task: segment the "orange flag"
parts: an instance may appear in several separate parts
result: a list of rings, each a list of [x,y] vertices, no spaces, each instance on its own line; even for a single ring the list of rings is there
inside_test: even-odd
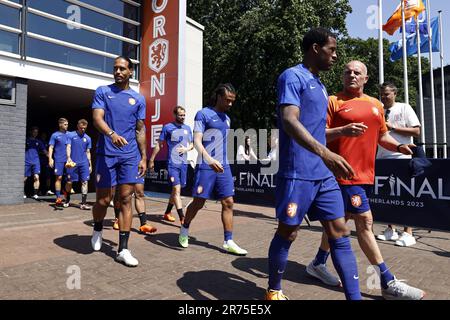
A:
[[[402,18],[401,5],[399,4],[395,11],[388,20],[384,26],[383,24],[383,30],[392,36],[396,30],[400,28],[402,24]],[[425,10],[425,7],[422,0],[403,0],[405,4],[405,21],[409,19],[414,16],[418,16],[421,12]]]

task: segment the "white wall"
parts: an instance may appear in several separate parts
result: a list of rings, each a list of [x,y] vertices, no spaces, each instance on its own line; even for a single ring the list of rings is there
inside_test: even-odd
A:
[[[203,105],[203,36],[204,27],[193,20],[187,17],[186,34],[185,68],[185,98],[186,118],[185,123],[194,129],[194,117],[197,112],[202,109]],[[197,157],[197,153],[195,149],[188,154],[188,159],[195,161]]]
[[[203,33],[204,27],[187,17],[186,36],[185,72],[186,76],[185,89],[186,124],[187,124],[193,128],[195,114],[203,107],[203,89],[202,85],[203,81]]]

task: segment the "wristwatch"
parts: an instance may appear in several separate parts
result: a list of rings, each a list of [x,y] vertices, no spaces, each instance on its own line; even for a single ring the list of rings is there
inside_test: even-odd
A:
[[[109,132],[108,135],[110,137],[116,132],[113,130]]]

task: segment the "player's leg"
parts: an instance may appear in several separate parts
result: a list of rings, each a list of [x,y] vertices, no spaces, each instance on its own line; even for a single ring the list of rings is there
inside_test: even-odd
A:
[[[119,230],[119,225],[120,205],[119,197],[118,188],[114,188],[113,195],[114,193],[114,198],[113,203],[115,218],[113,224],[113,229],[115,230]]]
[[[88,187],[88,183],[90,179],[89,165],[90,164],[86,162],[85,164],[80,165],[79,180],[80,182],[81,180],[81,200],[80,209],[83,210],[91,210],[92,208],[91,206],[87,204]]]
[[[320,182],[320,188],[317,194],[308,216],[312,219],[320,220],[324,228],[326,236],[322,236],[322,243],[316,258],[307,268],[308,273],[331,285],[340,285],[339,280],[326,269],[327,252],[330,251],[333,263],[338,273],[343,285],[346,298],[350,300],[360,300],[361,296],[359,287],[358,274],[356,259],[352,250],[349,235],[349,231],[346,225],[344,215],[345,209],[341,191],[334,178],[335,177],[331,177]]]
[[[179,168],[178,172],[179,174],[178,179],[179,177],[179,183],[173,187],[176,187],[174,196],[174,201],[180,221],[181,225],[184,221],[183,204],[182,205],[181,194],[181,189],[185,187],[186,186],[188,165],[184,164]]]
[[[179,240],[179,244],[184,248],[188,247],[189,231],[190,224],[195,217],[199,210],[202,209],[206,200],[205,198],[194,197],[192,201],[188,206],[186,210],[186,214],[183,223],[180,228]]]
[[[25,190],[26,182],[29,176],[30,178],[31,174],[31,165],[26,163],[25,162],[24,173],[24,198],[26,198],[26,194]]]
[[[56,162],[55,160],[54,166],[55,186],[55,190],[56,200],[55,205],[62,208],[63,204],[61,191],[62,187],[62,180],[64,172],[64,162]]]
[[[96,192],[96,201],[92,209],[93,218],[94,222],[93,234],[91,240],[91,244],[94,251],[100,251],[102,244],[102,238],[103,222],[107,212],[108,207],[112,197],[112,191],[111,187],[101,188],[97,187]]]
[[[58,175],[56,176],[55,177],[55,190],[56,200],[55,205],[62,208],[63,204],[61,192],[62,178],[63,177]]]
[[[227,252],[238,255],[243,256],[247,254],[247,250],[240,247],[233,239],[233,209],[234,201],[232,196],[230,196],[220,200],[222,205],[222,222],[224,230],[224,240],[223,247]]]
[[[280,221],[280,219],[285,220],[282,216],[281,211],[277,211],[277,217],[279,220],[277,229],[269,247],[268,256],[269,277],[268,286],[265,297],[266,300],[288,300],[287,296],[283,294],[281,287],[281,283],[288,260],[289,251],[291,246],[297,235],[299,224],[289,225]],[[294,221],[290,221],[290,223],[294,223]]]
[[[217,174],[212,170],[201,170],[197,168],[195,172],[194,183],[192,191],[192,195],[193,199],[187,207],[185,216],[184,221],[180,228],[179,242],[182,247],[186,248],[188,245],[189,234],[189,230],[190,224],[195,217],[199,210],[203,208],[207,198],[209,198],[212,194]]]
[[[39,198],[38,194],[40,186],[39,174],[34,174],[33,177],[33,197],[34,199],[38,199]]]
[[[66,181],[63,194],[64,194],[65,198],[65,202],[63,206],[66,208],[70,206],[71,196],[71,191],[73,186],[73,182],[77,182],[78,180],[78,169],[80,169],[76,167],[67,170],[66,179]]]
[[[230,167],[227,167],[222,174],[216,174],[217,177],[215,182],[214,189],[217,199],[220,199],[222,206],[222,215],[221,215],[224,232],[224,242],[223,247],[230,253],[240,255],[246,255],[248,252],[244,249],[240,248],[233,239],[233,208],[234,202],[233,198],[234,194],[234,183],[233,178]]]
[[[157,231],[157,228],[153,226],[149,223],[147,221],[146,213],[145,198],[144,187],[144,183],[145,182],[141,181],[143,183],[139,183],[135,185],[135,208],[138,214],[139,219],[140,223],[139,232],[144,234],[153,233]]]
[[[91,240],[91,244],[94,250],[96,251],[100,250],[102,243],[102,234],[104,218],[105,218],[109,204],[113,196],[114,188],[117,183],[116,162],[117,162],[116,158],[101,155],[97,155],[96,170],[96,201],[92,209],[94,224],[93,234]]]
[[[180,183],[179,172],[178,168],[173,166],[169,166],[168,169],[168,179],[169,185],[172,189],[171,194],[167,208],[164,214],[163,219],[170,222],[175,222],[175,218],[171,213],[171,211],[174,205],[176,206],[177,212],[180,207],[180,202],[182,201],[178,201],[177,196],[177,191],[180,190],[179,185]]]
[[[268,250],[268,262],[269,276],[268,287],[265,297],[266,300],[287,300],[288,298],[283,294],[281,283],[288,260],[289,250],[294,240],[296,239],[299,226],[311,203],[312,194],[314,190],[313,182],[309,181],[303,181],[294,179],[278,178],[276,184],[275,204],[276,216],[278,220],[278,227],[273,237]]]

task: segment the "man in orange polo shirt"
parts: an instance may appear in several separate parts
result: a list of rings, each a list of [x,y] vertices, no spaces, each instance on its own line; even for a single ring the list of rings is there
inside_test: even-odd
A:
[[[354,219],[358,241],[362,250],[372,265],[377,266],[380,270],[380,278],[382,295],[385,299],[400,300],[415,300],[422,299],[425,293],[421,290],[410,286],[394,277],[385,264],[372,230],[373,220],[367,195],[371,191],[374,181],[375,161],[377,146],[379,144],[388,150],[400,152],[407,155],[413,154],[410,148],[415,145],[401,144],[389,135],[384,118],[383,106],[380,101],[363,93],[364,85],[368,82],[367,68],[361,61],[351,61],[345,67],[343,76],[344,90],[336,95],[329,97],[326,134],[328,149],[344,157],[354,170],[355,174],[351,180],[337,178],[343,196],[346,215],[346,219]],[[329,250],[329,245],[325,233],[323,233],[322,242],[315,260],[308,265],[307,273],[329,284],[339,282],[330,280],[332,276],[327,270],[325,265]]]

